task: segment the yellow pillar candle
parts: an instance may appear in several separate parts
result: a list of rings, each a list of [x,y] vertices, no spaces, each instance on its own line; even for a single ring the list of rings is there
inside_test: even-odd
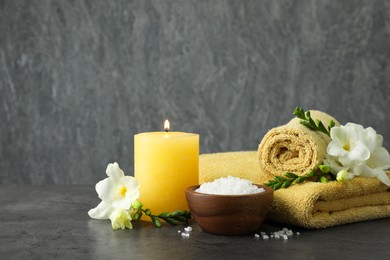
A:
[[[198,184],[199,154],[199,134],[179,132],[148,132],[134,135],[134,176],[140,183],[140,201],[145,205],[144,208],[149,208],[153,214],[188,209],[185,197],[185,188]]]

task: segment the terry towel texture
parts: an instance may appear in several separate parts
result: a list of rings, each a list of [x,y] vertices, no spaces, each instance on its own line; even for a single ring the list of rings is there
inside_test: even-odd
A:
[[[327,183],[308,182],[275,191],[273,206],[267,218],[279,222],[309,228],[319,229],[343,224],[388,217],[390,217],[390,187],[386,186],[376,179],[357,177],[346,183],[331,182]],[[269,179],[261,173],[259,165],[256,151],[249,151],[245,152],[233,152],[209,154],[204,154],[200,156],[200,183],[201,183],[230,175],[251,180],[252,182],[261,184],[265,182]]]
[[[240,152],[229,152],[208,154],[204,154],[200,155],[199,164],[199,180],[200,184],[206,182],[210,182],[221,177],[234,176],[245,179],[251,180],[252,182],[257,184],[264,183],[261,174],[259,174],[259,166],[256,157],[256,152],[250,151],[242,151]]]
[[[357,177],[346,183],[332,182],[327,183],[309,182],[299,185],[292,186],[287,189],[280,189],[275,192],[274,200],[272,209],[268,218],[279,222],[291,224],[308,228],[325,228],[337,225],[379,218],[390,217],[390,188],[376,179],[370,178]]]
[[[268,179],[272,179],[276,175],[282,175],[287,172],[292,172],[298,175],[304,175],[310,170],[316,169],[324,160],[327,146],[331,139],[325,134],[318,131],[311,130],[307,127],[300,124],[300,119],[294,117],[290,122],[285,125],[271,129],[264,137],[258,147],[258,158],[260,167],[260,171]],[[310,112],[313,119],[318,119],[322,121],[326,127],[331,119],[338,125],[339,123],[334,118],[323,112],[311,110]]]

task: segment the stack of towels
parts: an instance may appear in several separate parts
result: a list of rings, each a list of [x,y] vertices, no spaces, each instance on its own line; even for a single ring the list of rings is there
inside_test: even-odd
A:
[[[308,228],[325,228],[337,225],[381,218],[390,217],[390,188],[375,178],[356,177],[345,183],[335,182],[322,183],[316,182],[308,182],[275,191],[273,205],[268,217],[271,220]],[[311,130],[299,123],[299,119],[294,118],[288,124],[271,129],[264,137],[259,145],[258,151],[251,151],[204,154],[200,156],[200,183],[208,182],[221,177],[234,176],[250,180],[255,183],[262,184],[278,175],[282,175],[287,172],[293,172],[298,175],[304,175],[310,170],[315,170],[324,160],[327,146],[330,141],[328,136],[320,132]],[[311,111],[312,118],[320,120],[326,124],[332,119],[338,124],[334,118],[320,111]]]

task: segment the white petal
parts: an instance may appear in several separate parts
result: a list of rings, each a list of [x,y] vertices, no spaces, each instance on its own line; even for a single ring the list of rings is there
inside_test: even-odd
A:
[[[377,179],[379,180],[383,183],[387,185],[388,186],[390,186],[390,180],[386,173],[382,170],[379,174],[378,172]]]
[[[378,168],[371,168],[366,165],[366,164],[363,163],[353,169],[354,173],[356,171],[360,176],[369,177],[377,177],[377,175],[384,171]]]
[[[360,176],[360,175],[368,177],[375,177],[374,175],[370,176],[365,175],[365,171],[366,172],[370,170],[366,168],[368,168],[366,164],[364,163],[359,163],[361,164],[354,165],[351,169],[351,170],[356,176]]]
[[[327,152],[329,155],[336,156],[343,156],[347,153],[346,152],[339,143],[335,141],[331,141],[328,145],[327,148]]]
[[[372,152],[370,157],[368,161],[367,160],[367,165],[372,168],[378,168],[378,167],[384,170],[390,168],[390,155],[389,153],[385,148],[381,147]]]
[[[362,142],[359,141],[355,143],[348,155],[349,159],[352,160],[364,161],[370,158],[370,152],[367,146]]]
[[[112,205],[104,201],[101,201],[98,205],[98,206],[88,211],[88,215],[92,218],[97,219],[108,219],[110,214],[111,214],[113,210]]]
[[[115,200],[113,203],[113,207],[118,208],[129,209],[132,203],[139,198],[139,184],[138,180],[131,176],[123,176],[119,181],[120,185],[122,185],[126,188],[126,192],[125,196]]]
[[[330,135],[331,139],[336,142],[339,143],[343,143],[346,139],[345,132],[342,128],[342,126],[336,126],[332,128],[331,127]]]
[[[128,208],[129,210],[133,201],[125,197],[123,197],[123,198],[115,200],[112,204],[113,207],[117,209],[119,208],[128,210]]]
[[[342,126],[343,130],[347,132],[348,139],[351,139],[356,140],[360,139],[362,132],[363,134],[365,130],[363,126],[358,124],[352,123],[348,123],[344,126]]]
[[[344,134],[343,145],[346,144],[351,144],[360,140],[364,137],[364,130],[363,126],[356,124],[352,123],[348,123],[344,126],[342,126],[343,134]]]
[[[122,185],[126,187],[128,193],[130,191],[134,191],[138,190],[140,185],[138,180],[135,178],[131,176],[123,176],[119,181]]]
[[[379,168],[371,168],[365,164],[362,164],[357,167],[353,169],[354,173],[359,173],[355,175],[358,175],[366,177],[372,177],[376,178],[386,185],[390,186],[390,180],[386,174],[385,171]]]
[[[106,171],[106,172],[108,176],[113,178],[113,179],[117,180],[124,176],[124,172],[123,171],[119,166],[117,162],[113,163],[108,164]]]
[[[349,158],[349,156],[345,156],[341,157],[338,157],[338,161],[345,167],[349,168],[353,167],[357,164],[361,162],[359,161],[354,161]]]
[[[131,193],[129,192],[130,193],[126,193],[126,199],[130,200],[131,202],[132,203],[139,198],[140,194],[138,189],[137,191],[135,191]]]
[[[113,200],[115,196],[115,190],[116,184],[112,178],[107,178],[103,180],[98,182],[95,187],[96,190],[100,199],[101,199],[108,202],[113,201]]]
[[[338,162],[336,158],[332,156],[328,155],[326,155],[326,159],[324,160],[324,164],[329,166],[331,167],[331,171],[333,174],[337,174],[339,171],[344,170],[348,170],[348,168],[347,167],[343,167],[340,162]]]
[[[377,134],[375,130],[371,127],[369,127],[365,129],[365,134],[366,144],[369,148],[371,152],[378,148],[382,146],[383,138],[382,136]]]
[[[123,229],[127,228],[132,229],[132,227],[131,220],[132,220],[131,216],[127,210],[121,209],[115,209],[110,215],[109,217],[111,221],[112,227],[115,230],[120,228]]]

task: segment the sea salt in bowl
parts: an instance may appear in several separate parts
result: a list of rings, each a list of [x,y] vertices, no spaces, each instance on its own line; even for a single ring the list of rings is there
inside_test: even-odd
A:
[[[200,185],[188,187],[185,192],[188,205],[195,220],[204,231],[215,234],[224,235],[243,235],[253,232],[260,227],[271,207],[273,199],[273,189],[267,186],[261,185],[254,185],[265,190],[249,194],[209,194],[196,191]],[[232,191],[236,190],[230,187],[224,190]],[[215,192],[221,193],[218,188]]]

